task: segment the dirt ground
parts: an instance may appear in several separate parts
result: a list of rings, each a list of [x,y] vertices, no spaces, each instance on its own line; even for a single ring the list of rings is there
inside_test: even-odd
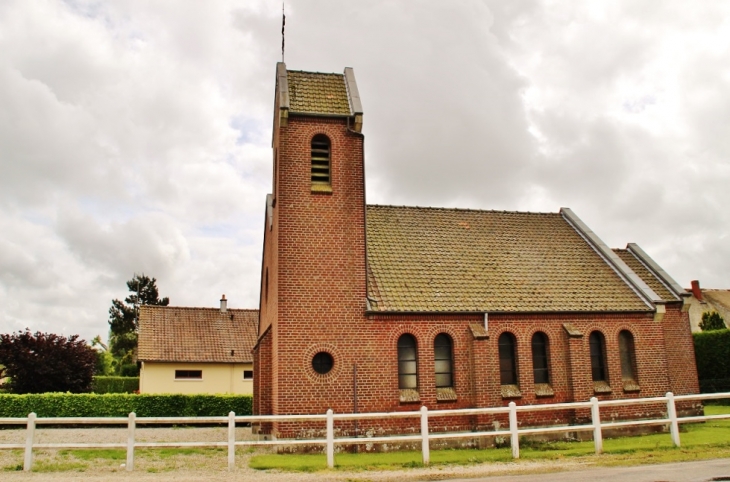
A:
[[[330,481],[373,482],[450,479],[459,477],[468,478],[491,475],[575,470],[588,465],[579,463],[533,462],[496,463],[467,466],[453,466],[392,471],[375,471],[359,472],[325,471],[314,473],[284,473],[273,471],[258,471],[248,467],[249,458],[256,453],[266,453],[267,448],[256,449],[239,447],[236,452],[236,470],[227,471],[227,448],[214,448],[187,450],[137,449],[135,453],[135,471],[126,471],[124,454],[117,451],[114,458],[104,454],[100,457],[79,457],[77,452],[65,450],[35,449],[34,454],[33,472],[22,472],[23,450],[0,450],[0,478],[3,482],[44,480],[61,482],[76,481],[107,481],[142,482],[146,480],[179,482],[198,481],[263,480],[276,482],[293,481]],[[86,428],[60,429],[39,428],[36,432],[35,443],[126,443],[127,428]],[[226,441],[227,427],[187,428],[137,428],[136,442],[153,442]],[[2,429],[0,433],[0,444],[23,444],[25,440],[25,429]],[[250,440],[254,438],[249,428],[238,427],[236,440]]]

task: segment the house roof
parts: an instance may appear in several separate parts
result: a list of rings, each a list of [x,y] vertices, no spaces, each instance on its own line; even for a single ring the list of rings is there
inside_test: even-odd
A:
[[[294,113],[344,115],[348,116],[352,114],[344,74],[308,72],[287,70],[289,101],[289,112]]]
[[[654,309],[627,280],[627,275],[635,277],[633,272],[619,274],[576,229],[559,213],[536,213],[386,206],[367,206],[368,297],[371,310],[387,312],[581,312],[604,311],[650,311]]]
[[[707,289],[703,288],[702,293],[703,297],[711,303],[722,307],[730,310],[730,290],[722,289]]]
[[[659,278],[656,274],[651,271],[630,249],[613,249],[614,252],[658,295],[665,301],[676,301],[680,299],[679,296],[675,295]]]
[[[138,359],[142,361],[173,362],[213,362],[236,363],[252,362],[253,357],[251,351],[256,342],[259,310],[229,309],[224,313],[217,308],[199,308],[144,305],[140,307],[139,328]]]

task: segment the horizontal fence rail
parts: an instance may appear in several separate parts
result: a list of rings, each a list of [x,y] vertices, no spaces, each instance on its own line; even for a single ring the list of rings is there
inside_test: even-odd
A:
[[[294,415],[263,415],[237,416],[232,411],[227,416],[209,417],[137,417],[133,412],[127,417],[58,417],[38,418],[34,412],[25,417],[0,418],[0,425],[26,425],[26,440],[24,444],[0,444],[0,449],[24,449],[24,471],[31,471],[34,449],[74,449],[107,448],[126,449],[126,471],[133,471],[135,448],[188,447],[228,447],[228,470],[235,469],[235,447],[249,446],[324,445],[328,467],[334,467],[335,444],[362,444],[404,442],[421,442],[423,464],[428,465],[430,461],[430,440],[509,436],[513,459],[520,458],[519,435],[528,435],[587,431],[592,431],[596,455],[603,452],[602,430],[647,425],[668,425],[672,441],[676,448],[680,446],[679,424],[730,418],[730,414],[677,417],[676,402],[730,399],[730,392],[676,396],[669,392],[662,397],[599,401],[594,397],[588,402],[581,402],[517,406],[513,401],[506,407],[441,410],[430,411],[423,405],[419,411],[375,413],[335,413],[330,409],[324,414]],[[127,425],[127,441],[118,443],[35,443],[35,429],[39,425]],[[227,425],[227,440],[212,442],[136,442],[135,435],[137,425],[156,425],[161,424],[175,425],[184,424],[212,424]],[[326,438],[320,439],[236,440],[236,425],[258,422],[325,422]],[[411,435],[351,437],[335,437],[334,421],[401,419],[420,418],[420,433]],[[506,430],[429,433],[429,420],[443,417],[508,414],[509,425]],[[548,427],[518,428],[518,413],[552,410],[569,410],[590,409],[592,423],[581,425],[564,425]],[[666,403],[667,418],[601,423],[600,407],[641,405],[639,404]]]

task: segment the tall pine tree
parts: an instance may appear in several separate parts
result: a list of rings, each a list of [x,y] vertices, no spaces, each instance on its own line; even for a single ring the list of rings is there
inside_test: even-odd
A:
[[[170,303],[168,296],[160,299],[155,277],[151,278],[143,274],[139,275],[135,274],[133,278],[126,283],[131,294],[122,301],[116,299],[112,300],[112,305],[109,310],[110,340],[110,350],[113,356],[119,360],[120,367],[134,363],[136,359],[137,338],[139,325],[139,306],[144,305],[155,305],[166,306]]]

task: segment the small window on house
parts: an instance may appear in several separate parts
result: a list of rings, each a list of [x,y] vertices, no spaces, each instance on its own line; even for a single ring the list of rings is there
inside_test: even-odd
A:
[[[246,380],[252,380],[253,378],[253,370],[244,370],[243,373],[243,379]]]
[[[500,381],[502,385],[517,385],[516,356],[515,346],[516,344],[514,336],[510,333],[506,332],[499,336],[498,342],[500,369]]]
[[[330,184],[330,141],[328,137],[319,133],[312,139],[311,146],[311,180],[312,184]]]
[[[592,380],[595,382],[607,382],[608,380],[606,365],[605,338],[602,333],[595,331],[590,334],[589,340],[592,376]]]
[[[636,366],[634,340],[633,335],[628,331],[625,330],[620,332],[619,337],[619,346],[621,366],[622,376],[622,381],[627,382],[636,381]]]
[[[314,371],[318,373],[323,375],[329,373],[332,368],[333,368],[334,362],[333,358],[331,354],[327,352],[319,352],[313,357],[312,364]]]
[[[175,380],[202,380],[202,370],[175,370]]]
[[[434,341],[435,376],[436,384],[436,388],[444,388],[453,387],[452,343],[451,338],[447,335],[442,333],[437,336]]]
[[[531,345],[532,350],[534,384],[549,384],[548,344],[548,340],[546,335],[542,332],[538,332],[533,335]]]
[[[398,356],[398,367],[399,389],[418,389],[417,360],[417,347],[415,338],[409,334],[404,334],[399,339],[397,344]]]

